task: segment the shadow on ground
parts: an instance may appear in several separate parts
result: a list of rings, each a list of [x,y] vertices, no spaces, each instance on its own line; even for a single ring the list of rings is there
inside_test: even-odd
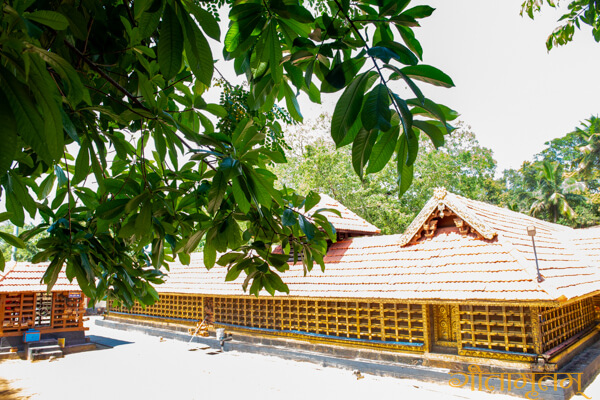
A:
[[[24,396],[20,395],[20,389],[15,389],[11,388],[8,382],[0,377],[0,399],[5,400],[24,400],[29,399],[29,396]]]
[[[87,336],[90,340],[92,342],[100,345],[106,348],[113,348],[122,345],[132,344],[134,342],[120,340],[112,338],[101,336],[94,335],[91,335]],[[0,399],[2,399],[1,395]]]

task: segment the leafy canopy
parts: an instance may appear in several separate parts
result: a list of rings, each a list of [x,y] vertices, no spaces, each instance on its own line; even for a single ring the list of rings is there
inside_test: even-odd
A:
[[[278,274],[288,269],[288,254],[301,255],[305,271],[322,262],[328,241],[335,241],[334,228],[313,208],[320,197],[313,192],[301,197],[288,188],[276,189],[269,164],[285,162],[280,136],[285,119],[303,120],[297,97],[302,92],[317,103],[323,94],[341,92],[333,115],[330,132],[337,146],[352,145],[352,165],[359,176],[378,171],[394,158],[401,194],[409,190],[418,149],[419,131],[428,136],[436,147],[442,145],[455,113],[425,97],[417,82],[451,88],[453,80],[437,68],[422,63],[423,49],[412,30],[435,10],[425,5],[411,6],[409,0],[337,0],[317,4],[313,12],[298,0],[238,1],[230,5],[228,32],[221,32],[215,11],[223,2],[199,2],[195,0],[138,0],[78,1],[4,0],[0,6],[0,112],[1,116],[0,181],[7,210],[0,218],[23,227],[27,218],[41,217],[43,223],[21,235],[21,240],[46,230],[49,236],[36,243],[40,250],[33,262],[51,261],[43,280],[51,287],[65,264],[68,279],[76,279],[86,295],[95,300],[110,294],[126,304],[152,304],[158,297],[151,284],[160,284],[171,260],[189,263],[191,252],[204,240],[204,263],[208,269],[216,263],[230,267],[227,279],[234,279],[244,272],[250,293],[288,291]],[[229,93],[221,104],[207,103],[205,93],[214,83],[215,64],[210,41],[222,43],[222,55],[248,83],[247,94],[226,83]],[[279,245],[284,254],[273,253]]]
[[[596,0],[571,0],[567,7],[568,11],[559,18],[560,23],[548,37],[546,43],[547,50],[549,51],[555,46],[562,46],[572,41],[575,32],[575,28],[581,29],[581,24],[590,26],[592,35],[596,42],[600,42],[600,1]],[[527,0],[522,4],[521,15],[525,13],[533,20],[536,12],[540,12],[545,1],[551,7],[555,8],[560,5],[560,0]]]

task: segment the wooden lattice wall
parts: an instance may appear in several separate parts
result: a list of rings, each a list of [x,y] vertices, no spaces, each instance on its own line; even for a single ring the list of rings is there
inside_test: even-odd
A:
[[[545,352],[559,345],[573,336],[591,326],[594,322],[596,317],[593,298],[589,298],[560,307],[540,307],[539,313],[542,342],[542,351]]]
[[[229,324],[244,327],[272,330],[295,334],[313,334],[339,338],[378,341],[390,344],[423,344],[425,340],[425,325],[422,305],[384,301],[349,301],[275,298],[237,297],[161,294],[161,300],[154,305],[143,308],[138,305],[129,310],[122,308],[109,308],[109,310],[126,313],[192,321],[204,318],[200,311],[205,307],[212,310],[214,323]]]
[[[461,305],[459,309],[460,315],[460,343],[462,348],[524,353],[535,353],[533,328],[531,322],[530,308],[519,306],[471,305]]]
[[[317,336],[356,341],[369,341],[370,345],[395,346],[415,346],[414,350],[426,352],[432,341],[428,318],[434,318],[428,310],[429,305],[383,300],[379,301],[361,300],[271,298],[161,294],[161,300],[154,305],[143,308],[138,305],[129,310],[109,306],[109,310],[129,314],[179,320],[190,325],[204,318],[208,311],[214,323],[267,330],[276,333]],[[469,304],[453,305],[458,323],[455,346],[462,355],[490,357],[524,361],[535,361],[535,356],[555,347],[593,324],[595,319],[594,300],[589,298],[563,307],[537,307],[485,304],[481,305]]]
[[[26,293],[8,293],[0,294],[0,335],[7,336],[13,336],[20,335],[28,329],[33,328],[39,329],[42,333],[50,331],[68,331],[83,330],[84,301],[82,293],[74,294],[79,297],[68,296],[73,292],[56,292],[49,295],[45,293],[24,292]]]

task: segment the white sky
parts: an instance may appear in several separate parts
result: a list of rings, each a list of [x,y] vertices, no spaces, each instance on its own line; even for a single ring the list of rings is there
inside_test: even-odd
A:
[[[563,13],[547,6],[533,20],[519,15],[522,0],[422,0],[422,4],[430,4],[437,9],[432,16],[422,20],[422,27],[414,30],[424,49],[424,63],[438,67],[452,77],[457,87],[450,89],[437,88],[427,84],[420,85],[425,94],[433,100],[457,110],[466,124],[470,125],[482,145],[493,150],[499,172],[507,168],[516,168],[542,150],[546,141],[565,135],[590,116],[600,113],[597,73],[600,62],[600,44],[594,42],[588,29],[576,32],[574,41],[566,46],[555,48],[548,54],[544,43]],[[339,94],[323,96],[323,105],[311,104],[306,97],[300,101],[304,116],[310,118],[325,112],[332,113]],[[229,78],[233,68],[220,62],[219,67]],[[222,58],[221,53],[215,50],[215,58]],[[226,31],[226,26],[222,26],[222,36]]]
[[[553,29],[562,13],[547,6],[534,20],[519,15],[521,0],[486,1],[480,0],[433,0],[428,2],[437,9],[432,16],[424,20],[417,36],[424,47],[424,62],[438,67],[450,75],[456,84],[456,88],[426,91],[430,97],[459,111],[463,120],[472,127],[481,144],[492,149],[501,170],[507,168],[519,168],[523,161],[529,160],[544,148],[544,142],[571,132],[583,120],[600,112],[597,75],[600,64],[600,44],[594,42],[589,29],[575,32],[574,41],[566,46],[555,48],[548,53],[545,47],[546,38]]]

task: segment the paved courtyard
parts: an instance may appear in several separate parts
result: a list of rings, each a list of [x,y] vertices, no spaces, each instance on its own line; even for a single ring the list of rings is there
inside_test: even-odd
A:
[[[234,352],[219,353],[200,345],[160,339],[138,333],[119,331],[94,325],[93,320],[89,322],[91,339],[107,345],[101,350],[69,355],[62,359],[33,362],[11,360],[0,363],[0,377],[6,380],[14,392],[12,396],[0,386],[0,398],[13,399],[59,399],[63,400],[122,399],[132,400],[139,399],[303,399],[420,399],[515,399],[515,397],[454,388],[444,385],[420,382],[415,380],[379,377],[366,374],[358,381],[351,371],[319,366],[315,364],[285,360],[274,357]],[[588,397],[600,399],[600,380],[596,379],[585,392]],[[577,395],[576,400],[585,398]]]

